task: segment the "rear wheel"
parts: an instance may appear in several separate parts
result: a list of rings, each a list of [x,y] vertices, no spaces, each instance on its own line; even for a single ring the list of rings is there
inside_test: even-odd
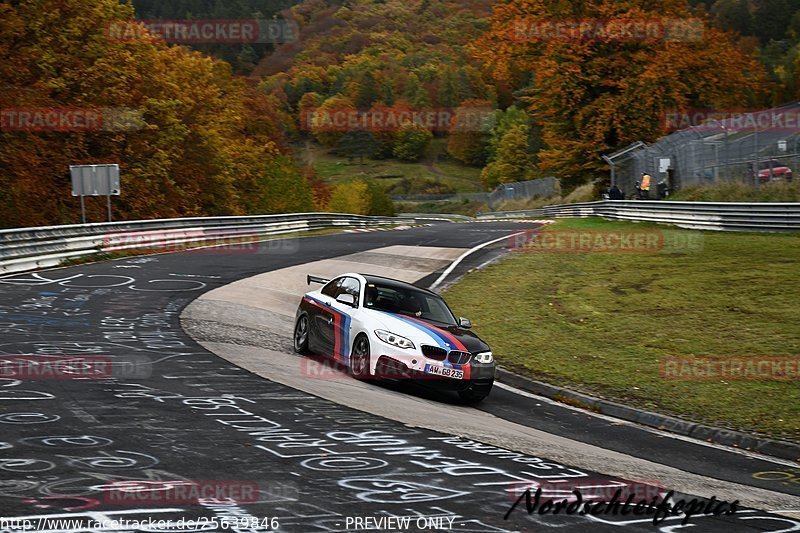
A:
[[[296,353],[306,355],[310,353],[308,346],[309,336],[309,323],[307,315],[303,314],[297,320],[294,331],[294,349]]]
[[[365,380],[370,378],[370,349],[369,340],[366,335],[361,334],[355,339],[350,359],[350,369],[352,374],[356,379]]]

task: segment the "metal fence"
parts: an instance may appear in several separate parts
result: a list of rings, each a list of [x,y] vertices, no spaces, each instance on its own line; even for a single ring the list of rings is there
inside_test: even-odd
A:
[[[539,179],[518,182],[500,183],[488,196],[488,203],[490,208],[503,201],[516,200],[521,200],[539,197],[549,197],[560,194],[560,181],[556,178],[551,176]]]
[[[674,132],[651,145],[641,143],[614,162],[616,183],[627,197],[632,197],[643,173],[647,173],[654,177],[650,194],[651,199],[657,197],[657,182],[663,182],[672,191],[692,185],[707,185],[724,182],[737,182],[759,186],[769,182],[786,180],[785,167],[796,172],[800,169],[800,102],[757,112],[724,115],[708,112],[708,118],[700,123]]]

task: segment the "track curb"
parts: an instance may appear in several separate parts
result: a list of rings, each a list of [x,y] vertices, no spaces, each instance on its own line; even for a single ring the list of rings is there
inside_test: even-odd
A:
[[[783,459],[800,462],[800,445],[784,441],[769,439],[737,431],[705,425],[674,417],[640,409],[595,397],[566,388],[552,385],[521,376],[498,366],[496,378],[499,382],[554,400],[567,403],[574,402],[594,412],[700,440],[750,451]]]

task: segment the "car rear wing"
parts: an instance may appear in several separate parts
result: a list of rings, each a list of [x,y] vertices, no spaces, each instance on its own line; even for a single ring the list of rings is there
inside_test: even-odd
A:
[[[320,277],[311,275],[307,275],[307,284],[310,285],[311,283],[326,284],[331,280]]]

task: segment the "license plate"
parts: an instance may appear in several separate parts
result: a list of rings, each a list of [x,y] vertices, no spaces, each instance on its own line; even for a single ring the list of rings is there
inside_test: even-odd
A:
[[[454,379],[463,379],[464,375],[463,371],[445,367],[434,365],[427,364],[425,370],[426,373]]]

